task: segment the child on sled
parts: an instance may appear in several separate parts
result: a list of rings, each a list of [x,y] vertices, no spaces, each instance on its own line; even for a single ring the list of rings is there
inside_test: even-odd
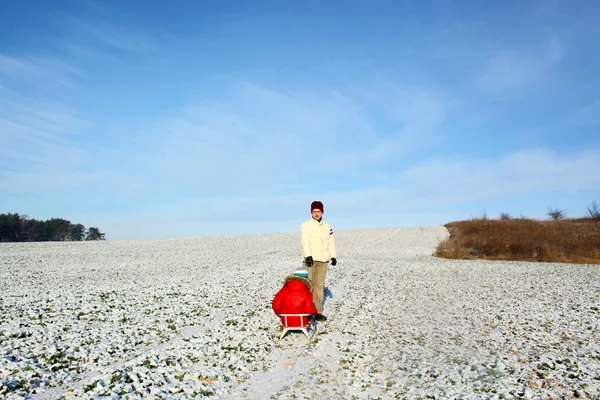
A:
[[[305,314],[316,315],[318,311],[313,303],[312,284],[309,280],[300,276],[292,275],[285,278],[284,285],[275,296],[272,302],[272,309],[278,316],[282,314]],[[309,325],[310,321],[308,316],[288,316],[286,325],[285,317],[281,316],[281,320],[284,327],[305,327]]]

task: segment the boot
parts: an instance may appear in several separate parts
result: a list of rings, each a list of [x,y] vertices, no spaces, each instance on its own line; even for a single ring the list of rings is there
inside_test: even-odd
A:
[[[315,318],[316,321],[326,321],[327,319],[327,317],[320,313],[317,313],[314,318]]]

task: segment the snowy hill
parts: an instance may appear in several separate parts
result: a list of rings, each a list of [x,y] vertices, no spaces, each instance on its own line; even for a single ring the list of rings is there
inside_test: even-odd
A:
[[[339,264],[328,271],[326,284],[332,296],[326,299],[324,312],[330,319],[320,325],[315,343],[307,344],[304,335],[292,333],[279,342],[279,324],[269,305],[286,276],[301,266],[299,233],[189,239],[63,243],[0,244],[0,397],[45,399],[75,396],[79,398],[128,395],[132,398],[184,398],[205,395],[215,398],[414,398],[430,396],[437,398],[486,398],[600,396],[600,273],[597,265],[549,264],[444,260],[431,256],[437,243],[448,235],[444,227],[336,231]]]

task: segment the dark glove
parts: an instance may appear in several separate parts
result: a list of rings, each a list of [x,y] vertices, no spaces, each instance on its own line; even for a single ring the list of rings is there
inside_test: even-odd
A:
[[[331,262],[332,266],[335,266],[337,263],[337,259],[335,258],[331,258]]]
[[[309,268],[312,267],[313,263],[313,259],[312,256],[309,256],[305,258],[305,262],[307,267]]]

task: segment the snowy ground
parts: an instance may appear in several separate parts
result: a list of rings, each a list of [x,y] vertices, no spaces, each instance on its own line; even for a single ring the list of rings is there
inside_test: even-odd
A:
[[[437,242],[448,234],[443,227],[407,229],[370,229],[336,232],[340,264],[329,269],[326,284],[333,296],[326,299],[324,312],[330,319],[320,325],[315,343],[307,344],[304,335],[292,333],[280,342],[278,322],[269,305],[285,276],[300,266],[299,233],[189,239],[66,243],[0,244],[0,397],[41,399],[110,397],[117,398],[186,398],[203,395],[226,399],[303,398],[368,399],[377,398],[600,398],[600,266],[594,265],[547,264],[443,260],[431,256]]]

